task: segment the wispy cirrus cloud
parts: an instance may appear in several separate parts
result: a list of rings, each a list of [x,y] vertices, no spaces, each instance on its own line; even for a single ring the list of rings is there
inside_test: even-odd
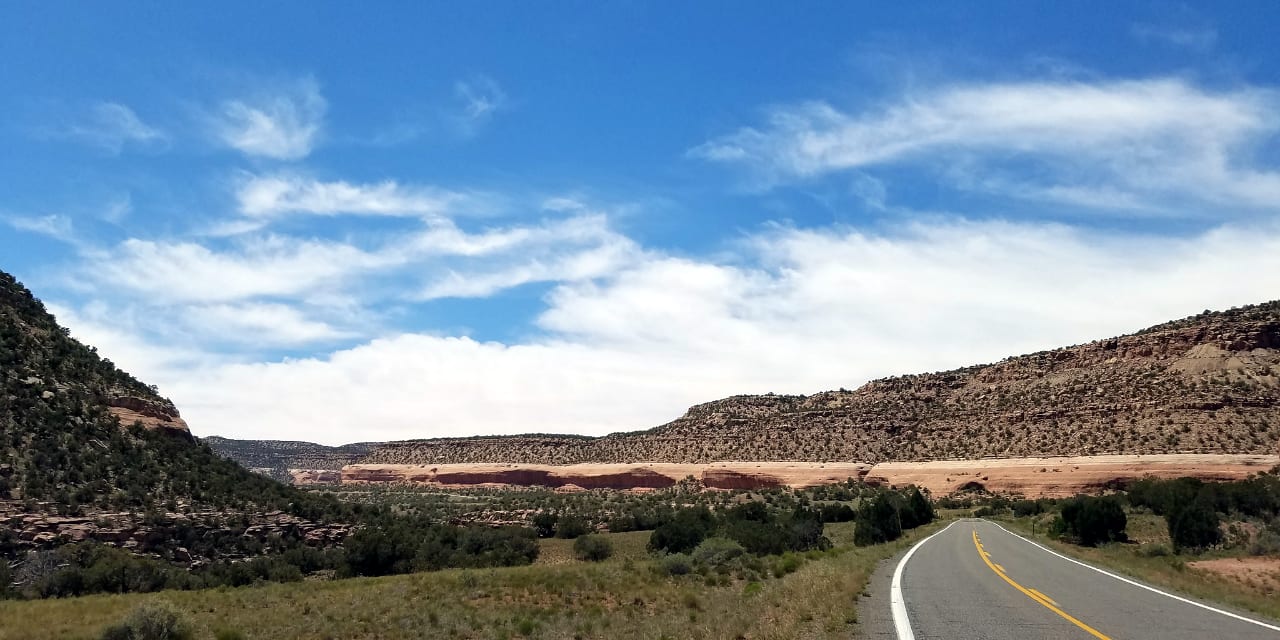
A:
[[[169,137],[165,131],[142,120],[133,109],[121,103],[105,101],[96,103],[84,114],[75,118],[68,124],[47,130],[52,136],[79,141],[111,154],[119,154],[127,145],[145,149],[155,149],[168,143]]]
[[[750,166],[766,184],[876,167],[907,166],[929,169],[956,187],[1105,208],[1127,200],[1150,209],[1181,212],[1185,200],[1258,209],[1275,209],[1280,201],[1280,172],[1250,155],[1261,140],[1272,139],[1280,128],[1280,92],[1267,88],[1246,87],[1227,91],[1204,90],[1177,78],[1134,81],[970,84],[904,96],[878,109],[848,113],[822,101],[775,109],[764,127],[746,127],[693,148],[690,154],[710,161]]]
[[[1213,48],[1217,42],[1219,34],[1217,30],[1212,27],[1204,25],[1196,26],[1175,26],[1163,24],[1137,23],[1132,26],[1131,33],[1136,40],[1145,43],[1158,43],[1200,52],[1204,52]]]
[[[32,216],[10,215],[0,216],[0,220],[17,230],[43,235],[66,242],[75,243],[76,239],[74,233],[73,222],[69,217],[59,214],[47,214],[49,215]]]
[[[367,252],[347,243],[268,235],[237,241],[231,248],[217,249],[195,242],[180,242],[128,239],[110,250],[93,253],[79,277],[106,283],[137,295],[152,296],[169,303],[220,302],[266,297],[295,297],[321,290],[337,290],[356,274],[382,268],[390,258]]]
[[[345,181],[324,181],[295,175],[278,174],[274,175],[250,175],[242,182],[236,193],[240,212],[251,217],[268,218],[291,214],[409,216],[436,217],[449,212],[453,206],[467,199],[467,195],[438,188],[405,186],[393,180],[367,184],[358,184]]]
[[[468,79],[455,82],[454,93],[461,107],[461,112],[457,120],[462,133],[471,134],[493,117],[494,113],[506,107],[508,101],[506,93],[496,81],[486,75],[478,75]]]
[[[181,309],[182,320],[187,327],[200,331],[211,340],[281,347],[293,347],[356,337],[359,333],[337,327],[329,322],[317,318],[315,310],[308,307],[277,303],[248,303],[224,304],[186,306]]]
[[[247,155],[283,160],[297,160],[310,154],[320,137],[327,104],[315,79],[306,78],[292,84],[261,92],[251,97],[224,101],[212,119],[214,135],[220,142]]]

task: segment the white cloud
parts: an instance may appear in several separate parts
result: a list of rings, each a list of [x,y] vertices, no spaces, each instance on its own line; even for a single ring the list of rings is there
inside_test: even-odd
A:
[[[462,114],[465,122],[472,125],[477,125],[490,118],[494,112],[505,107],[507,100],[506,94],[498,84],[491,78],[481,75],[468,80],[455,82],[455,95],[462,105]]]
[[[76,242],[72,219],[60,214],[50,214],[42,216],[3,216],[4,222],[15,229],[48,236],[66,242]]]
[[[546,257],[522,260],[495,268],[473,270],[465,272],[451,271],[431,282],[420,294],[421,299],[488,297],[503,290],[535,282],[580,282],[610,276],[635,263],[640,253],[639,249],[628,241],[620,239],[589,248],[565,251],[560,250]]]
[[[939,370],[1123,333],[1202,310],[1264,301],[1280,290],[1280,228],[1229,226],[1186,237],[1107,235],[1059,225],[950,220],[928,225],[910,224],[880,235],[844,228],[806,229],[771,227],[745,241],[734,264],[647,254],[609,277],[562,284],[555,289],[537,323],[546,334],[508,344],[437,335],[396,334],[319,358],[178,368],[117,360],[174,397],[198,434],[308,439],[326,442],[536,431],[594,433],[654,426],[679,415],[688,405],[737,393],[808,392],[856,385],[882,375]]]
[[[1214,47],[1218,38],[1218,33],[1216,29],[1206,26],[1175,26],[1145,23],[1137,23],[1131,29],[1132,36],[1144,43],[1155,42],[1200,52],[1208,51]]]
[[[336,328],[327,323],[309,317],[296,307],[281,304],[263,303],[248,303],[244,304],[219,304],[186,307],[183,311],[185,323],[202,331],[210,340],[236,342],[253,345],[294,346],[354,337],[354,333]]]
[[[232,250],[216,251],[202,245],[188,242],[170,243],[130,239],[108,252],[93,256],[82,275],[90,280],[168,303],[181,302],[221,302],[268,296],[301,296],[316,291],[338,289],[356,274],[385,267],[388,259],[342,243],[300,240],[268,235],[239,243]]]
[[[961,86],[906,97],[879,110],[848,114],[822,102],[775,110],[765,128],[745,128],[697,147],[690,153],[712,161],[749,164],[770,181],[813,177],[831,172],[899,165],[931,166],[963,188],[992,188],[1009,195],[1057,199],[1079,205],[1109,207],[1117,198],[1143,202],[1146,208],[1184,210],[1188,196],[1199,202],[1250,208],[1274,209],[1280,201],[1280,174],[1270,167],[1252,165],[1250,152],[1280,129],[1280,94],[1272,90],[1249,88],[1217,92],[1202,90],[1176,78],[1143,81],[985,84]]]
[[[323,181],[292,175],[252,175],[243,181],[237,192],[240,211],[247,216],[265,218],[295,213],[322,215],[338,215],[342,214],[404,216],[412,215],[428,217],[445,215],[455,204],[467,199],[465,195],[440,189],[421,187],[408,187],[391,180],[370,184],[354,184],[344,181]]]
[[[162,130],[142,121],[132,109],[125,105],[113,102],[99,102],[92,107],[87,116],[57,132],[58,136],[79,140],[114,154],[120,153],[126,145],[149,147],[165,143],[169,137]]]
[[[363,248],[352,237],[343,242],[308,240],[277,235],[243,236],[227,243],[167,242],[131,239],[108,250],[84,250],[85,263],[66,284],[93,299],[113,302],[115,310],[97,315],[129,317],[128,330],[172,344],[207,344],[247,355],[314,344],[350,344],[352,340],[378,334],[388,305],[453,297],[487,297],[530,282],[574,282],[608,277],[640,261],[644,255],[634,243],[612,230],[606,216],[582,210],[577,216],[467,233],[448,220],[426,221],[421,228],[381,239]]]
[[[284,160],[297,160],[310,154],[320,135],[327,104],[314,80],[305,79],[292,86],[248,99],[224,101],[215,120],[215,134],[221,142],[250,156],[260,156]]]
[[[101,211],[100,216],[103,220],[113,224],[119,224],[132,213],[133,207],[131,194],[126,193],[122,196],[114,199],[107,203],[104,209]]]
[[[149,384],[164,381],[166,385],[178,372],[186,370],[214,370],[227,364],[229,360],[203,349],[185,348],[159,342],[149,337],[144,328],[129,314],[122,314],[100,303],[91,303],[79,309],[56,303],[45,303],[49,310],[58,320],[59,325],[71,328],[73,337],[88,345],[97,347],[100,356],[111,360],[119,367]]]

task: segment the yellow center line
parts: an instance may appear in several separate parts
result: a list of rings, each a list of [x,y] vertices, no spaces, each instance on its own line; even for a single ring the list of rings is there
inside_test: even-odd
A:
[[[1058,603],[1043,593],[1034,588],[1028,588],[1029,591],[1035,594],[1041,598],[1055,605],[1059,604]]]
[[[1016,582],[1006,575],[1002,568],[991,561],[988,554],[982,547],[975,528],[973,532],[973,539],[980,556],[991,570],[1009,584],[1036,602],[1047,608],[1100,640],[1110,640],[1110,638],[1058,608],[1054,602],[1033,589],[1026,588]]]

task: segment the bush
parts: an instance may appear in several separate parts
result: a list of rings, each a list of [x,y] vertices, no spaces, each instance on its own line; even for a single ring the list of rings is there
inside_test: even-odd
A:
[[[1170,555],[1171,551],[1168,546],[1158,543],[1147,543],[1140,546],[1138,550],[1139,555],[1146,557],[1166,557]]]
[[[694,549],[708,536],[715,524],[714,518],[706,507],[680,510],[669,521],[658,526],[651,535],[648,544],[649,550],[664,551],[671,553],[685,553]]]
[[[531,523],[539,538],[549,538],[554,536],[557,518],[553,513],[545,512],[540,512],[532,518]]]
[[[690,573],[693,567],[690,556],[680,553],[675,553],[663,557],[659,563],[660,570],[667,575],[672,576],[686,575]]]
[[[926,496],[915,486],[910,486],[906,492],[906,503],[900,508],[900,523],[902,529],[910,529],[930,523],[935,519],[935,513],[932,505]]]
[[[146,603],[135,609],[120,623],[105,629],[101,636],[102,640],[188,640],[193,637],[191,630],[175,609],[165,603]]]
[[[555,532],[555,537],[565,539],[574,539],[585,534],[589,533],[591,529],[588,523],[582,517],[567,515],[560,517],[556,523]]]
[[[467,568],[523,565],[531,563],[538,556],[539,548],[534,531],[528,528],[512,527],[492,528],[476,526],[464,527],[435,523],[423,517],[388,516],[368,524],[350,536],[343,545],[344,554],[339,573],[345,576],[378,576],[455,567]]]
[[[12,572],[9,566],[7,559],[0,555],[0,600],[8,599],[13,596],[11,585],[13,579]]]
[[[1248,550],[1250,555],[1259,556],[1263,556],[1280,555],[1280,534],[1270,529],[1264,529],[1250,545]]]
[[[1096,497],[1081,496],[1063,502],[1061,513],[1050,527],[1053,533],[1072,537],[1085,546],[1095,546],[1100,543],[1126,540],[1125,529],[1127,525],[1127,517],[1118,500],[1112,497]]]
[[[745,554],[745,550],[743,546],[734,540],[722,537],[711,537],[703,541],[691,554],[694,561],[713,568],[726,565]]]
[[[1039,502],[1031,500],[1018,500],[1013,503],[1012,508],[1013,515],[1017,517],[1027,517],[1040,514],[1043,511]]]
[[[587,534],[577,538],[573,545],[575,556],[580,560],[597,562],[602,561],[612,556],[613,550],[611,542],[602,535],[594,534]]]
[[[895,540],[901,536],[902,530],[899,518],[899,514],[888,494],[884,492],[878,492],[875,496],[860,503],[855,520],[855,528],[854,543],[859,546],[882,543]]]
[[[1175,550],[1179,552],[1185,549],[1204,549],[1218,544],[1223,536],[1219,528],[1220,518],[1209,501],[1203,494],[1188,505],[1166,513],[1166,520],[1170,537]]]
[[[821,519],[824,523],[845,522],[852,521],[856,515],[854,511],[848,504],[824,504],[819,509]]]
[[[789,553],[780,557],[773,567],[773,572],[775,577],[780,578],[796,571],[803,563],[803,557]]]

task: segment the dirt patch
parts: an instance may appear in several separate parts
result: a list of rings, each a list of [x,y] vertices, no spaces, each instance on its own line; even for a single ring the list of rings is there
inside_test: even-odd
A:
[[[1248,585],[1269,595],[1280,593],[1280,557],[1242,557],[1195,561],[1187,564],[1189,568],[1208,573],[1233,581]]]

